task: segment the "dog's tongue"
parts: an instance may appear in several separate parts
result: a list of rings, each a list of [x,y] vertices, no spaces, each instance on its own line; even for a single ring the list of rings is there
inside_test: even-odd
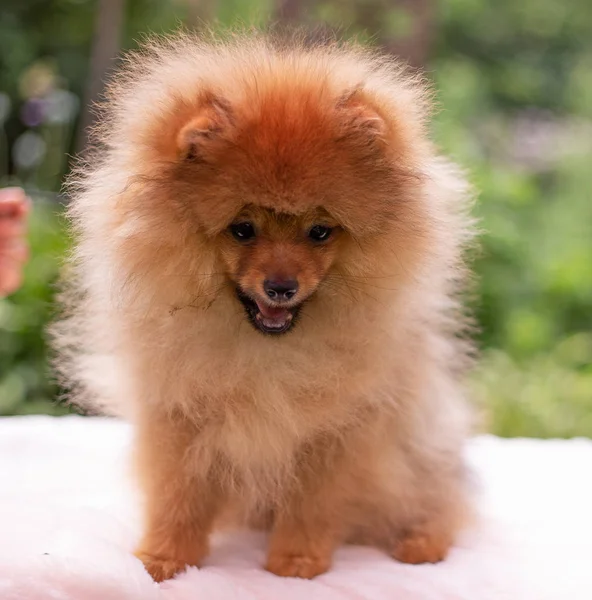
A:
[[[257,302],[260,313],[258,316],[266,327],[273,328],[283,328],[291,318],[291,313],[286,308],[270,307],[265,304]]]

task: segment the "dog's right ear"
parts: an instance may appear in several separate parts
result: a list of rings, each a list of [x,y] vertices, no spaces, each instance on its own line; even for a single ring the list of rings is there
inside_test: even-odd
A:
[[[231,127],[233,118],[232,109],[229,103],[224,99],[213,94],[208,94],[204,99],[195,115],[182,127],[177,136],[177,147],[179,155],[183,160],[196,161],[205,161],[208,150]]]

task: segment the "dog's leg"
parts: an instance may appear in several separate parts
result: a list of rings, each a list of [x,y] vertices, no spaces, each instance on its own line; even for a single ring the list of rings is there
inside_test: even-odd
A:
[[[277,508],[274,524],[271,532],[266,569],[276,575],[289,577],[312,578],[325,572],[330,568],[335,547],[343,541],[343,530],[345,526],[344,508],[348,495],[344,482],[347,477],[347,472],[341,452],[329,443],[308,448],[301,462],[301,470],[297,475],[298,483],[285,494],[283,505]]]
[[[427,563],[435,563],[445,559],[459,531],[470,524],[473,516],[470,506],[468,485],[462,468],[456,469],[446,475],[445,465],[435,465],[431,473],[425,466],[422,470],[424,481],[423,490],[430,490],[428,499],[422,495],[421,481],[415,482],[415,515],[409,502],[405,502],[407,517],[392,515],[395,526],[394,542],[390,546],[392,556],[401,562],[412,564]]]
[[[171,422],[162,416],[153,422],[140,424],[137,450],[141,482],[146,498],[146,521],[144,535],[135,553],[155,581],[162,581],[170,578],[188,566],[197,566],[208,552],[208,540],[215,515],[221,504],[220,492],[204,477],[200,477],[192,467],[191,445],[195,440],[196,431],[189,426]]]

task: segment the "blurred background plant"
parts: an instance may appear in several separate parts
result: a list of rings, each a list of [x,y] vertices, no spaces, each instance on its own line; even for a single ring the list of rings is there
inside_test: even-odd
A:
[[[198,28],[206,21],[219,25],[289,22],[309,27],[321,24],[398,54],[415,67],[423,68],[435,86],[440,108],[433,125],[434,137],[443,149],[467,168],[481,196],[477,209],[484,230],[482,251],[474,258],[479,280],[476,310],[482,330],[479,339],[484,355],[471,384],[487,430],[503,436],[592,436],[592,45],[592,3],[588,0],[496,0],[270,0],[3,0],[0,10],[0,184],[23,184],[36,202],[30,232],[32,255],[22,290],[0,303],[0,414],[67,411],[54,402],[56,392],[48,375],[44,327],[52,312],[52,299],[58,266],[69,245],[61,217],[60,185],[68,169],[68,155],[85,149],[87,128],[94,118],[88,104],[99,101],[106,73],[117,64],[116,56],[147,32],[166,33],[182,25]]]

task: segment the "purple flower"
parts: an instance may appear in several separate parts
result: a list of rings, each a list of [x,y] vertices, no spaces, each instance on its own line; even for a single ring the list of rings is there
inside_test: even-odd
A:
[[[29,127],[35,127],[41,124],[45,120],[46,108],[44,99],[34,98],[29,98],[22,107],[21,116],[22,122]]]

